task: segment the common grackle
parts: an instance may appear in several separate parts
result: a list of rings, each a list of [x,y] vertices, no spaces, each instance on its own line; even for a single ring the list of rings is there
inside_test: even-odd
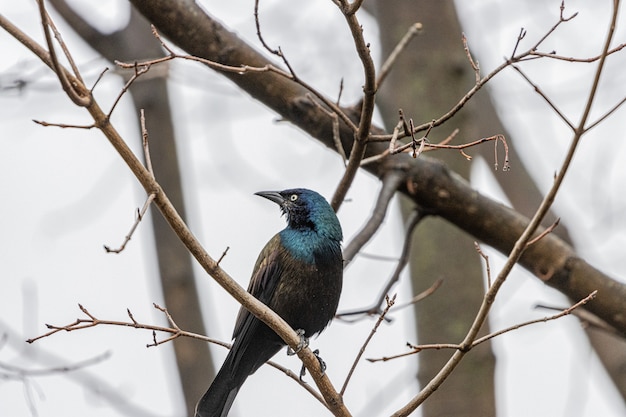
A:
[[[342,286],[343,263],[341,249],[342,232],[340,224],[332,208],[322,196],[313,191],[301,188],[281,191],[260,192],[256,194],[277,203],[287,218],[287,227],[273,237],[262,250],[255,265],[248,291],[278,314],[294,329],[303,331],[303,336],[307,338],[323,330],[336,313]],[[209,388],[196,406],[196,417],[226,417],[239,389],[248,377],[282,348],[286,344],[274,331],[242,307],[236,320],[233,334],[234,342],[220,370]]]

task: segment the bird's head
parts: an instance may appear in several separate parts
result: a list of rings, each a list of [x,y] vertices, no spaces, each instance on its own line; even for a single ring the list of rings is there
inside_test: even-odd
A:
[[[287,217],[288,227],[297,230],[312,230],[327,237],[337,241],[342,241],[342,230],[334,211],[327,201],[321,195],[314,191],[302,188],[279,191],[266,191],[254,193],[276,203],[280,206],[281,210]]]

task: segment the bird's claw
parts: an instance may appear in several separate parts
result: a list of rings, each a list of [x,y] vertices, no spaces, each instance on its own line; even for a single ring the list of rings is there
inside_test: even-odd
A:
[[[319,354],[319,349],[315,349],[312,353],[315,355],[318,361],[320,366],[321,374],[324,375],[327,368],[326,364],[323,360]],[[306,368],[303,363],[300,373],[299,378],[301,382],[304,382],[303,379],[306,374]]]
[[[287,354],[288,356],[292,356],[298,353],[309,345],[309,339],[305,337],[305,331],[302,329],[297,329],[296,332],[300,339],[300,340],[295,350],[288,346],[287,350]]]

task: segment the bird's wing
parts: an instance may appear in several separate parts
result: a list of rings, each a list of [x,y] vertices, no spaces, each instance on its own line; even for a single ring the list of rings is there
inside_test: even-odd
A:
[[[257,260],[248,288],[248,292],[265,304],[268,304],[275,289],[281,272],[278,260],[282,252],[281,245],[280,236],[277,234],[268,242],[261,252]],[[233,333],[233,338],[237,338],[240,334],[246,321],[253,318],[249,311],[242,306],[237,317]]]

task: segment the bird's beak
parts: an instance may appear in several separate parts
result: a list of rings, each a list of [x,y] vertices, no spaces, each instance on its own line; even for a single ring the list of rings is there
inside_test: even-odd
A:
[[[275,191],[260,191],[262,192],[257,192],[254,194],[265,198],[276,203],[280,206],[282,207],[285,201],[285,199],[279,192]]]

